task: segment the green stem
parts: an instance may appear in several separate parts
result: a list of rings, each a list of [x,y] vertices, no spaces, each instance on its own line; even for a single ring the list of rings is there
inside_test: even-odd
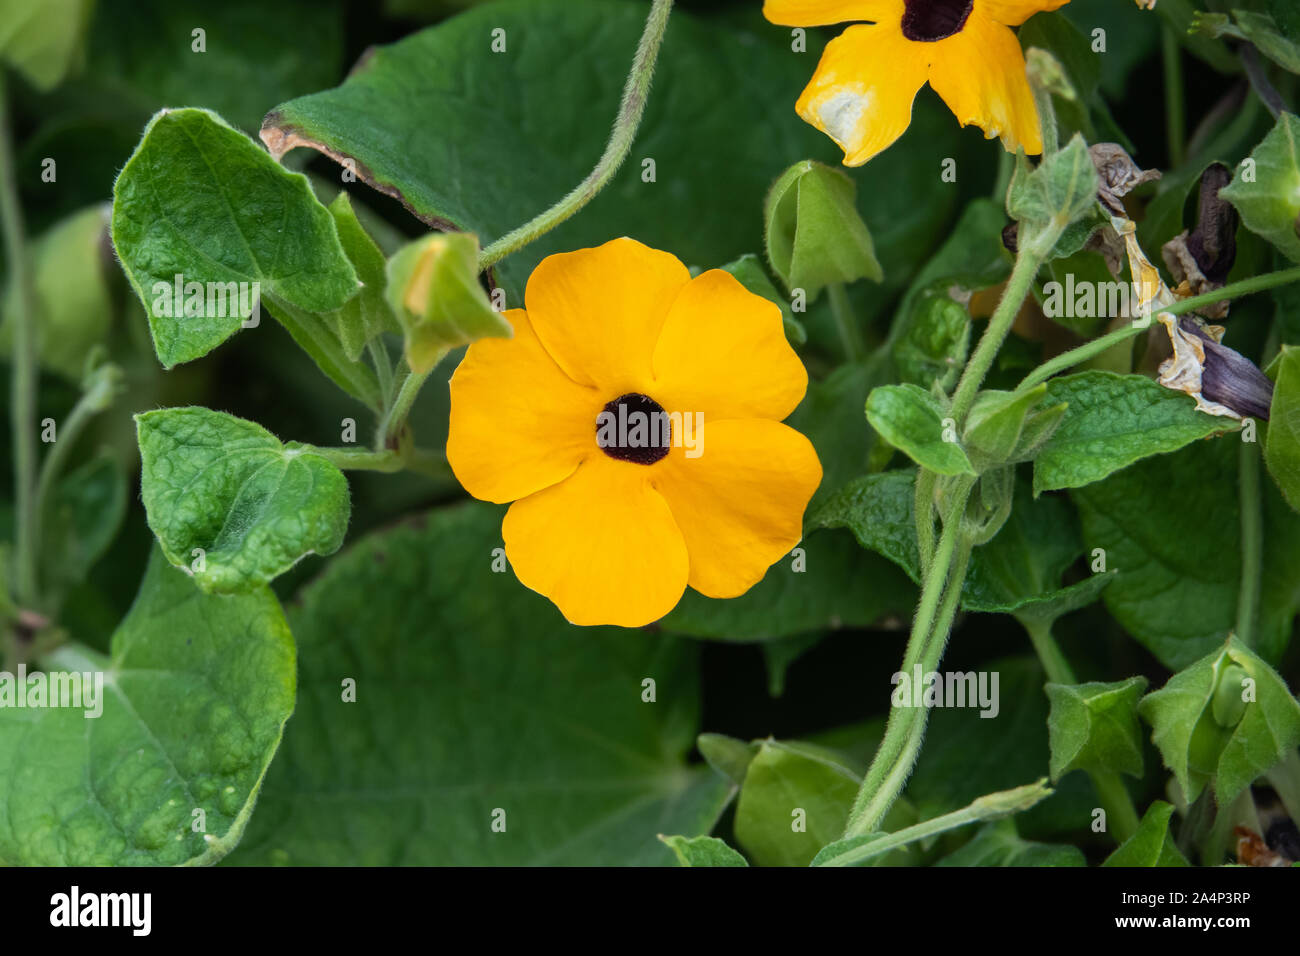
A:
[[[1171,168],[1181,167],[1185,160],[1185,115],[1181,49],[1177,39],[1169,29],[1161,30],[1165,102],[1166,134]]]
[[[1061,650],[1052,633],[1052,621],[1027,618],[1021,620],[1050,682],[1071,685],[1077,683],[1077,679],[1071,666]]]
[[[43,534],[43,527],[49,499],[55,483],[63,472],[67,458],[87,424],[95,415],[104,410],[111,398],[113,386],[107,379],[102,381],[82,394],[65,422],[58,427],[55,440],[52,444],[41,465],[34,495],[32,508],[33,514],[31,537],[34,548],[39,555]]]
[[[934,554],[935,541],[934,530],[934,494],[937,478],[937,473],[919,466],[915,482],[914,514],[917,533],[921,580],[926,580]]]
[[[1135,835],[1140,827],[1140,819],[1130,794],[1119,774],[1113,771],[1087,771],[1101,806],[1105,813],[1109,828],[1117,844],[1122,844]]]
[[[1241,550],[1241,571],[1236,623],[1236,637],[1248,647],[1254,647],[1256,640],[1256,624],[1260,599],[1260,586],[1263,539],[1259,456],[1257,443],[1241,441],[1239,452],[1239,494]]]
[[[455,477],[446,459],[445,455],[431,450],[417,448],[413,448],[406,452],[406,468],[419,474],[442,481],[455,482]]]
[[[1150,326],[1150,321],[1141,320],[1056,356],[1027,375],[1017,388],[1017,392],[1026,391],[1056,374],[1090,359],[1118,343],[1145,332]],[[1300,266],[1246,279],[1201,295],[1187,298],[1157,311],[1177,316],[1226,299],[1234,299],[1300,280]]]
[[[378,432],[385,448],[394,448],[420,390],[437,365],[436,361],[428,370],[420,373],[410,373],[404,378],[392,403],[382,418]]]
[[[1274,119],[1287,109],[1286,103],[1269,80],[1264,66],[1261,62],[1253,44],[1243,44],[1240,49],[1240,56],[1252,88]]]
[[[394,369],[390,354],[387,347],[380,338],[376,337],[367,342],[367,351],[377,374],[384,408],[393,400],[394,377]]]
[[[953,397],[951,415],[959,424],[963,423],[983,381],[994,361],[1029,291],[1032,282],[1045,255],[1037,251],[1043,244],[1036,242],[1032,251],[1027,245],[1021,247],[1002,297],[961,377]],[[1046,243],[1048,250],[1054,245],[1054,241]]]
[[[929,573],[926,577],[901,670],[908,680],[918,664],[923,674],[937,669],[958,604],[972,548],[961,532],[961,519],[973,482],[964,481],[954,485],[950,508],[945,516],[943,532]],[[918,756],[928,716],[928,709],[919,705],[892,708],[881,743],[861,784],[845,830],[845,837],[857,836],[878,829],[910,774]]]
[[[1136,833],[1140,823],[1138,813],[1130,795],[1118,774],[1112,771],[1087,771],[1106,816],[1109,828],[1117,842],[1121,844]],[[1072,685],[1078,682],[1073,669],[1052,635],[1052,620],[1021,619],[1050,683]]]
[[[830,283],[827,287],[828,299],[839,337],[847,359],[852,362],[862,358],[863,350],[858,333],[853,310],[846,287],[843,283]]]
[[[905,828],[839,854],[821,865],[833,867],[857,865],[868,859],[885,854],[908,844],[973,823],[993,820],[1029,809],[1053,793],[1045,781],[979,797],[966,807]]]
[[[37,460],[35,427],[36,423],[37,358],[36,349],[36,299],[25,239],[23,219],[16,182],[4,68],[0,66],[0,221],[8,269],[15,293],[14,307],[9,311],[12,330],[11,374],[11,422],[13,447],[16,542],[16,596],[20,604],[31,606],[38,600],[37,586],[36,515],[34,504]]]
[[[479,269],[483,270],[547,232],[579,211],[611,180],[629,152],[642,118],[652,76],[671,10],[673,0],[654,0],[625,85],[621,105],[605,150],[591,173],[567,195],[546,211],[485,247],[479,256]]]
[[[326,459],[342,470],[361,470],[393,473],[403,470],[406,466],[406,461],[400,453],[394,450],[372,451],[342,447],[325,447],[303,444],[300,449],[320,456]]]

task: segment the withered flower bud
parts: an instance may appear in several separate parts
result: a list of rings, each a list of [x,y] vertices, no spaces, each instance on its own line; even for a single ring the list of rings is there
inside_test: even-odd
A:
[[[1199,295],[1223,287],[1235,260],[1235,235],[1240,217],[1233,206],[1219,197],[1219,191],[1231,181],[1232,175],[1226,166],[1216,163],[1205,169],[1200,182],[1197,225],[1191,232],[1185,231],[1164,245],[1162,255],[1177,285],[1176,293],[1184,296]],[[1228,313],[1230,303],[1226,300],[1203,309],[1203,314],[1209,319],[1223,319]]]
[[[1141,170],[1119,143],[1097,143],[1088,148],[1100,179],[1098,198],[1102,205],[1114,215],[1127,218],[1127,214],[1121,198],[1137,187],[1160,178],[1160,170]]]
[[[1223,405],[1242,416],[1268,420],[1274,385],[1254,363],[1238,352],[1218,342],[1190,317],[1184,316],[1179,319],[1179,329],[1198,338],[1205,353],[1201,376],[1201,394],[1205,400]]]

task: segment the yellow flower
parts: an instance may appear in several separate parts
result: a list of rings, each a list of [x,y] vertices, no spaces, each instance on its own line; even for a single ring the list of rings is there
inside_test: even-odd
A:
[[[1000,137],[1008,152],[1022,146],[1030,155],[1042,153],[1039,117],[1026,76],[1024,58],[1017,38],[1009,27],[1021,24],[1034,13],[1061,8],[1069,0],[765,0],[764,15],[774,24],[807,27],[857,20],[873,22],[851,26],[828,44],[812,78],[796,104],[798,114],[830,137],[845,151],[844,165],[861,165],[893,143],[909,126],[914,97],[927,79],[963,125],[974,124],[985,131],[987,138]]]
[[[780,310],[719,269],[694,277],[676,257],[623,237],[596,248],[548,256],[527,281],[524,309],[508,310],[513,339],[482,339],[471,345],[452,378],[448,461],[464,487],[477,498],[512,504],[502,524],[506,555],[521,583],[553,600],[571,623],[642,626],[673,609],[688,585],[711,597],[740,596],[800,540],[803,510],[821,480],[821,465],[808,439],[781,423],[807,391],[807,372],[785,338]]]

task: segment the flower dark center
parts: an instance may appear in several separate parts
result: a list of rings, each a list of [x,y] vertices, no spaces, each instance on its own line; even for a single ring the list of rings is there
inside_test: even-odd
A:
[[[905,10],[902,20],[902,32],[907,39],[917,42],[931,42],[941,40],[956,34],[962,30],[971,12],[974,0],[905,0]]]
[[[640,393],[627,393],[609,402],[596,419],[596,437],[598,445],[609,457],[638,464],[651,465],[666,456],[671,442],[671,420],[661,405],[648,396]]]

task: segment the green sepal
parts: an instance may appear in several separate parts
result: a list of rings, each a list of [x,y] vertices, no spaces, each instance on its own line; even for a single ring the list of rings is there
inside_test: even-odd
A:
[[[493,308],[478,278],[479,245],[476,236],[466,233],[435,233],[404,246],[388,263],[386,296],[403,329],[407,363],[415,373],[428,372],[449,349],[486,337],[511,337],[512,329],[508,321]]]

